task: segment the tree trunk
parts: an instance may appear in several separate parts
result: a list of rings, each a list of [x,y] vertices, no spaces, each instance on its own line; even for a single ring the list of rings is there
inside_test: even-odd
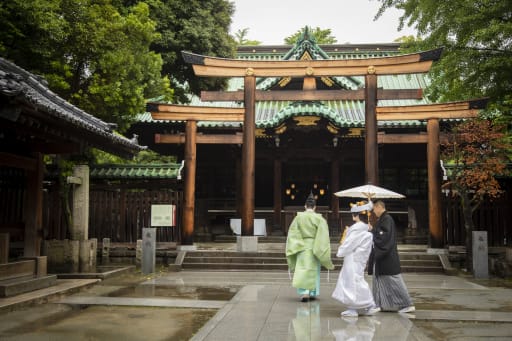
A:
[[[468,195],[464,193],[461,197],[461,204],[463,212],[465,230],[466,234],[465,242],[466,252],[466,268],[468,272],[472,272],[472,233],[474,229],[474,224],[472,218],[473,212]]]

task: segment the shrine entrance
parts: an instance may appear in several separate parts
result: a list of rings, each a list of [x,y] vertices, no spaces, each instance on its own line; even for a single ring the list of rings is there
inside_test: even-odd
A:
[[[475,106],[468,102],[434,105],[427,104],[403,106],[404,103],[422,104],[422,81],[414,82],[404,89],[399,87],[402,81],[417,79],[417,75],[428,72],[433,62],[440,57],[441,49],[406,55],[393,54],[351,59],[329,59],[323,51],[310,51],[315,46],[309,41],[302,46],[298,45],[286,56],[292,60],[270,60],[249,58],[245,60],[224,59],[183,52],[184,60],[191,64],[197,76],[238,78],[234,91],[201,92],[201,101],[217,102],[209,110],[204,107],[195,117],[199,132],[201,121],[216,121],[211,115],[213,109],[232,108],[243,110],[243,125],[230,125],[220,122],[204,124],[202,131],[214,134],[221,130],[240,134],[241,139],[227,141],[217,137],[213,143],[232,143],[234,148],[224,149],[234,157],[232,165],[217,163],[217,167],[234,167],[235,206],[228,212],[241,218],[241,237],[254,236],[254,219],[260,214],[271,214],[271,231],[279,229],[285,233],[288,225],[286,212],[301,209],[308,190],[318,189],[320,210],[326,203],[326,214],[335,226],[340,214],[339,200],[331,193],[343,188],[369,182],[380,186],[380,173],[387,175],[379,156],[380,144],[427,144],[430,226],[432,247],[442,246],[442,235],[437,222],[441,214],[438,202],[439,173],[435,165],[439,158],[439,119],[470,117],[476,115]],[[159,106],[154,105],[148,109],[155,119],[161,112]],[[193,226],[182,226],[183,231],[193,232]],[[185,193],[190,193],[194,186],[185,186]],[[413,156],[425,148],[413,148]],[[394,179],[395,183],[404,184],[406,179]],[[403,100],[402,106],[389,106]],[[179,120],[178,116],[161,118]],[[192,161],[191,156],[185,153],[184,158]],[[320,193],[321,188],[325,194],[325,200]],[[272,201],[267,199],[272,190]],[[389,81],[390,86],[380,87]],[[193,243],[191,238],[184,243]],[[221,106],[219,102],[230,102]],[[400,123],[388,123],[396,120]]]

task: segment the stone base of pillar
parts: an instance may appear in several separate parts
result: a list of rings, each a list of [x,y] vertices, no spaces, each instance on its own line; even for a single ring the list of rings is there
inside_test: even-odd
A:
[[[427,254],[440,255],[444,254],[448,254],[448,250],[443,248],[427,248]]]
[[[197,249],[196,245],[177,245],[177,251],[193,251],[197,250]]]
[[[237,251],[240,252],[258,252],[258,237],[256,236],[237,236]]]
[[[49,273],[77,273],[79,270],[79,240],[70,240],[66,239],[64,240],[47,240],[43,242],[42,254],[47,256],[47,269]]]
[[[41,260],[42,272],[47,270],[51,273],[83,273],[96,272],[97,258],[97,239],[93,238],[85,241],[71,240],[54,240],[44,241],[42,253],[46,256],[44,260]]]
[[[0,233],[0,264],[3,264],[8,263],[9,255],[9,234],[7,233]]]
[[[88,240],[80,241],[79,260],[79,272],[84,273],[96,272],[97,258],[97,238],[93,238]]]

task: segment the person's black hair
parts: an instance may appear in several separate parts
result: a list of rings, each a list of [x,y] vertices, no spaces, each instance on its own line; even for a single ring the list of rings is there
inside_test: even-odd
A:
[[[316,205],[316,201],[312,193],[310,193],[306,200],[305,204],[306,208],[314,208]]]
[[[367,224],[368,224],[368,215],[366,211],[364,212],[353,213],[353,215],[358,215],[358,216],[360,220],[361,221]]]

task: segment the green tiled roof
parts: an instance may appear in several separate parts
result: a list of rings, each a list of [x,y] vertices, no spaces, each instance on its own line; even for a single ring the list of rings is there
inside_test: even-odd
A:
[[[276,127],[285,120],[297,116],[314,116],[323,117],[340,127],[364,127],[365,115],[365,108],[364,101],[350,100],[341,100],[337,101],[305,101],[301,102],[281,101],[260,101],[256,103],[255,114],[256,128],[267,128]],[[245,46],[239,48],[237,58],[249,60],[299,60],[306,52],[312,59],[355,59],[383,57],[396,55],[400,54],[400,45],[396,43],[387,44],[337,45],[318,45],[314,40],[310,39],[306,31],[295,46]],[[428,84],[428,77],[424,74],[412,74],[408,75],[384,75],[378,77],[378,87],[385,89],[414,89],[425,88]],[[331,77],[337,87],[349,90],[364,88],[365,81],[363,76],[353,76],[351,77]],[[244,103],[236,102],[203,102],[197,97],[192,97],[190,105],[199,106],[236,107],[242,107]],[[416,105],[430,103],[423,99],[421,100],[380,100],[377,106]],[[408,121],[379,121],[378,125],[382,127],[393,126],[421,126],[425,123],[415,120]],[[257,78],[257,89],[266,90],[276,85],[281,78]],[[222,122],[198,122],[198,127],[241,127],[242,123]],[[243,78],[231,78],[228,83],[228,91],[243,90]],[[148,112],[138,116],[138,121],[148,123],[153,121]]]
[[[132,180],[139,179],[177,179],[180,171],[181,164],[171,163],[173,164],[160,164],[138,165],[96,165],[91,167],[90,172],[90,179],[108,179],[115,180],[128,179]]]

